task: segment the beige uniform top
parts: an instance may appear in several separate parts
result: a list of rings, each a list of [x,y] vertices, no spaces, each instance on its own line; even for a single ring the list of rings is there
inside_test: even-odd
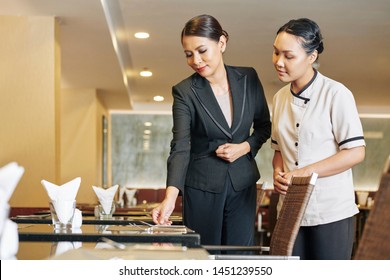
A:
[[[274,97],[273,104],[271,146],[274,150],[280,151],[283,159],[283,165],[284,171],[288,171],[303,167],[334,155],[340,150],[361,146],[365,146],[362,127],[358,114],[354,98],[351,92],[343,85],[316,72],[316,74],[310,83],[298,94],[293,94],[290,90],[290,84],[280,89]],[[341,173],[332,176],[324,177],[318,179],[302,222],[302,226],[311,226],[338,221],[352,216],[359,212],[355,203],[354,188],[352,174],[353,170],[349,169]],[[284,197],[282,194],[278,204],[280,210]]]

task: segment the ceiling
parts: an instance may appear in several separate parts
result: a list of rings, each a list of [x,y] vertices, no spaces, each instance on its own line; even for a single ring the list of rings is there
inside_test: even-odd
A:
[[[183,0],[0,0],[0,15],[37,16],[54,16],[59,20],[61,53],[62,88],[95,88],[108,108],[112,110],[170,110],[172,101],[171,86],[193,73],[187,64],[180,42],[180,33],[186,21],[196,15],[207,13],[215,16],[230,36],[224,59],[226,64],[234,65],[251,66],[256,69],[263,84],[268,102],[272,106],[272,97],[283,84],[278,81],[271,60],[274,40],[277,29],[291,18],[308,17],[314,20],[320,25],[324,38],[325,51],[320,56],[320,72],[343,83],[353,91],[359,110],[390,113],[390,94],[389,90],[390,74],[390,1],[386,0],[299,0],[199,0],[193,1]],[[150,32],[150,38],[145,40],[136,39],[133,34],[138,31]],[[149,78],[141,78],[137,73],[145,68],[152,70],[154,75]],[[152,100],[155,95],[165,96],[165,101],[157,103]]]

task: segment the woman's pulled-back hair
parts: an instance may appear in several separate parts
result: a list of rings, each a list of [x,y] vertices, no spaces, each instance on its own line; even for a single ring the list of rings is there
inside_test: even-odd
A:
[[[324,49],[323,42],[323,38],[319,26],[313,21],[307,18],[302,18],[291,20],[282,26],[276,33],[284,32],[300,37],[300,41],[302,46],[308,55],[317,50],[318,54],[322,53]]]
[[[189,20],[185,25],[182,31],[181,36],[181,40],[185,36],[191,36],[204,37],[208,38],[217,42],[219,41],[221,36],[224,35],[227,41],[229,37],[227,31],[223,30],[220,24],[213,16],[207,15],[199,15]]]

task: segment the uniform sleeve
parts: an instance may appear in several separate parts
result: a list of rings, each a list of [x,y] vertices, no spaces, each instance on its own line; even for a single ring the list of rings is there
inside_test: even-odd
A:
[[[172,92],[174,101],[172,109],[173,117],[173,127],[172,129],[173,137],[170,148],[170,154],[167,161],[167,186],[172,186],[176,187],[183,192],[190,155],[191,139],[191,113],[185,98],[185,94],[175,87],[173,87]]]
[[[332,103],[331,118],[334,136],[338,144],[340,149],[348,149],[361,146],[365,146],[364,136],[362,127],[353,95],[350,90],[343,86],[344,85],[339,84],[337,89],[333,97]]]
[[[279,151],[280,150],[278,142],[277,123],[278,114],[277,105],[277,93],[273,98],[272,120],[271,141],[271,148],[277,151]]]
[[[264,93],[262,85],[255,70],[253,68],[253,74],[252,78],[255,79],[256,85],[255,107],[255,111],[253,123],[253,131],[251,135],[247,140],[251,148],[251,156],[254,158],[261,147],[263,143],[264,143],[269,139],[271,131],[271,127],[270,116],[267,102]]]

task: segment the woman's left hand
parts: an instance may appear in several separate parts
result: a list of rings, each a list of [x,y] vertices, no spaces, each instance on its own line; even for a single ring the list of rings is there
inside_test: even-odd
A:
[[[233,162],[239,158],[240,157],[246,154],[250,151],[250,147],[248,142],[244,142],[239,144],[227,143],[224,144],[219,146],[216,151],[216,155],[220,158],[224,160],[229,162]]]

